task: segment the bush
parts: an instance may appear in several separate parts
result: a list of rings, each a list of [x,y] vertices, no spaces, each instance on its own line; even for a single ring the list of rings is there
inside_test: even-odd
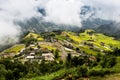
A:
[[[100,69],[96,70],[91,70],[88,72],[89,76],[104,76],[105,75],[105,71],[103,69]]]
[[[100,64],[102,67],[103,68],[113,68],[111,67],[115,66],[116,62],[116,57],[111,55],[106,55],[102,57]]]
[[[78,66],[77,70],[77,74],[81,77],[87,77],[88,75],[88,70],[86,66]]]

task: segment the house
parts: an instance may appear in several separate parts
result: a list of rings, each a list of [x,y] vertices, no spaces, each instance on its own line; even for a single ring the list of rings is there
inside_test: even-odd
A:
[[[34,59],[34,56],[27,56],[26,59]]]
[[[28,47],[34,47],[35,45],[36,44],[32,44]]]
[[[74,50],[67,48],[63,48],[67,51],[72,52]]]
[[[92,61],[96,61],[96,57],[92,56],[88,58],[90,59],[88,60]]]
[[[30,53],[31,56],[35,56],[35,53]]]
[[[43,53],[42,55],[46,61],[54,61],[54,57],[53,53]]]
[[[20,49],[20,53],[22,53],[25,49],[24,47],[21,51]]]

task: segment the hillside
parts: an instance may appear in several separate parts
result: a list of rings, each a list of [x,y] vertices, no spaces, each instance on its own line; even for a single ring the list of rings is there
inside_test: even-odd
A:
[[[100,76],[106,75],[104,76],[105,80],[108,79],[107,75],[112,74],[109,76],[116,77],[120,72],[119,65],[120,57],[119,59],[120,53],[119,55],[120,49],[120,41],[112,37],[107,36],[101,33],[97,33],[97,32],[91,29],[88,29],[83,32],[79,33],[72,32],[70,31],[62,31],[46,32],[38,34],[37,33],[31,32],[25,35],[21,40],[19,44],[14,45],[0,53],[0,64],[5,64],[6,68],[2,66],[1,67],[6,70],[7,68],[11,70],[11,75],[16,75],[15,72],[18,73],[17,76],[10,77],[13,79],[14,77],[18,79],[21,78],[20,80],[60,80],[62,79],[69,80],[69,78],[81,80],[86,79],[86,75],[90,80],[99,79],[104,79],[98,76]],[[10,64],[8,66],[6,62]],[[2,74],[4,75],[8,74],[7,72],[6,74]],[[112,76],[113,73],[117,73],[113,75]],[[10,68],[13,67],[15,68]],[[18,70],[15,69],[17,68]],[[5,71],[8,72],[10,71]]]
[[[114,37],[110,37],[105,35],[101,33],[97,33],[93,30],[89,29],[81,33],[76,33],[68,31],[63,31],[59,33],[55,32],[51,32],[39,34],[36,34],[32,32],[28,34],[22,39],[23,43],[15,45],[12,47],[3,51],[5,53],[15,53],[15,54],[19,52],[24,48],[26,44],[30,44],[31,39],[32,40],[36,42],[32,43],[33,44],[33,48],[37,47],[38,46],[43,47],[41,48],[46,48],[51,51],[54,50],[58,49],[61,53],[61,54],[63,53],[67,54],[68,52],[72,53],[76,55],[82,53],[90,54],[95,55],[98,53],[100,53],[105,54],[103,53],[111,51],[116,48],[120,48],[120,41],[115,39]],[[38,43],[37,44],[37,45],[34,44]]]

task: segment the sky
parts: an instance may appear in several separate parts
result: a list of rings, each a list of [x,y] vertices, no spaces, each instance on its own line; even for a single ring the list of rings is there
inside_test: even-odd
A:
[[[19,21],[23,22],[32,18],[33,17],[42,17],[43,21],[47,22],[51,22],[60,25],[58,24],[71,25],[81,27],[82,27],[81,21],[82,23],[83,18],[85,19],[89,18],[89,17],[91,13],[88,14],[83,17],[80,14],[82,7],[87,5],[93,8],[95,8],[95,18],[99,18],[107,20],[112,20],[118,22],[120,22],[120,0],[0,0],[0,45],[2,45],[9,42],[7,39],[11,38],[13,42],[13,43],[18,41],[19,39],[19,35],[22,33],[21,28],[21,27],[13,22],[18,21]],[[44,16],[40,13],[38,12],[38,8],[41,8],[45,10],[46,15]]]

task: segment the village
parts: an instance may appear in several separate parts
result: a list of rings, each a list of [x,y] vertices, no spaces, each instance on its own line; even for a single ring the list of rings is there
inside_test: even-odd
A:
[[[49,61],[55,61],[56,59],[56,57],[60,59],[58,60],[65,60],[68,55],[68,53],[71,53],[72,57],[77,56],[87,56],[94,58],[94,56],[92,56],[94,53],[94,51],[102,53],[106,53],[104,52],[105,50],[101,47],[108,49],[108,51],[110,47],[105,44],[104,42],[100,42],[99,47],[98,44],[95,44],[96,40],[97,41],[92,34],[95,31],[88,31],[90,30],[86,31],[86,34],[88,34],[90,37],[86,40],[84,40],[80,42],[75,41],[76,35],[72,34],[74,38],[70,38],[70,35],[67,35],[69,34],[63,31],[61,34],[58,35],[66,38],[67,39],[61,40],[60,39],[55,37],[56,35],[53,33],[45,33],[43,38],[42,40],[41,36],[36,35],[38,34],[30,33],[22,39],[26,39],[25,40],[24,44],[22,43],[17,45],[23,45],[25,46],[22,48],[18,50],[20,51],[16,52],[12,51],[11,52],[7,52],[3,51],[0,55],[1,58],[5,58],[9,57],[20,60],[23,62],[29,61],[31,62],[36,61],[40,63],[42,60]],[[87,36],[84,34],[80,35],[83,37]],[[35,39],[41,39],[40,41]],[[88,52],[88,53],[86,52],[87,50]],[[84,50],[85,47],[85,52]],[[91,50],[93,51],[90,51]]]

